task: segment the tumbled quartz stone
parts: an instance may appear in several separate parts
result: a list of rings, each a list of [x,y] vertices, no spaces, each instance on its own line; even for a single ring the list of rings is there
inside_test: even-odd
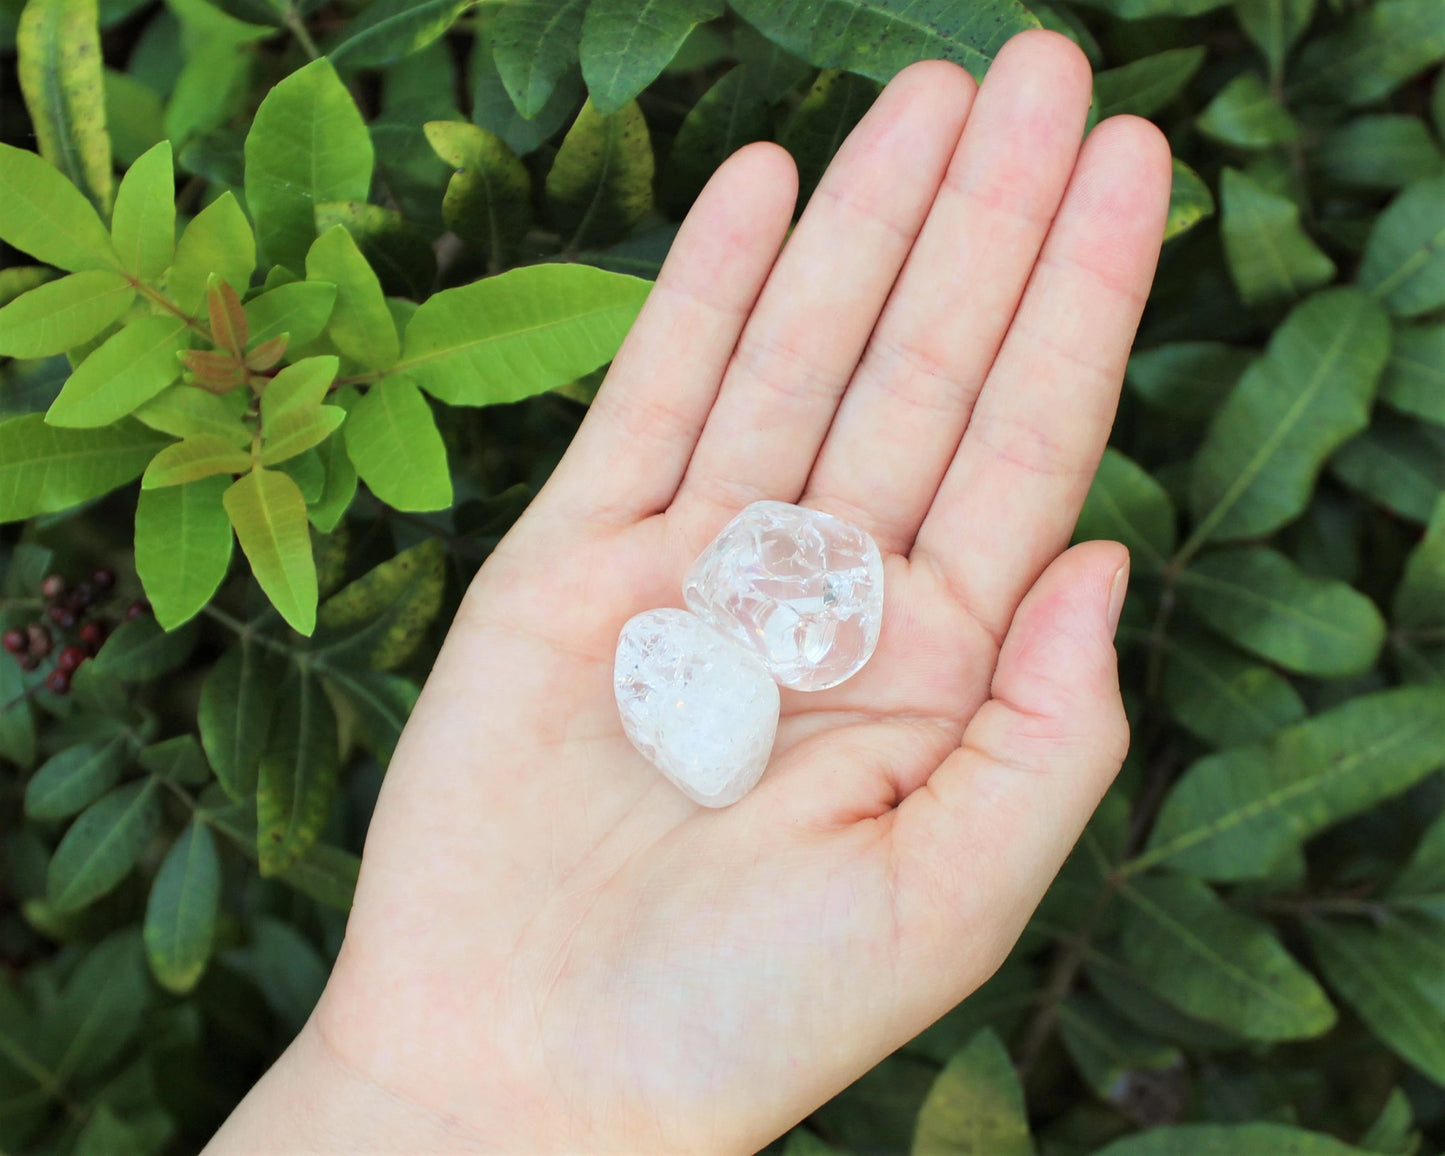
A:
[[[778,723],[780,703],[778,688],[759,659],[744,647],[683,609],[665,608],[642,612],[625,623],[619,639],[614,666],[614,688],[623,728],[632,744],[690,798],[707,807],[724,807],[740,799],[758,782],[769,760]]]
[[[721,532],[690,568],[684,583],[685,603],[695,614],[753,648],[779,683],[796,690],[815,691],[839,685],[863,667],[877,646],[882,620],[884,575],[880,552],[869,534],[839,517],[776,501],[758,501],[746,507]]]

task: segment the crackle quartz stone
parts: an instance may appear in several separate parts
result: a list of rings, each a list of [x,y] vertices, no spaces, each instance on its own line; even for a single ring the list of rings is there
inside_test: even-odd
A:
[[[732,520],[695,562],[685,578],[684,597],[690,611],[754,649],[778,683],[797,690],[814,691],[837,686],[862,668],[877,646],[882,620],[884,576],[880,552],[869,534],[837,517],[782,502],[762,501],[750,504]]]
[[[614,667],[614,689],[625,733],[634,746],[684,793],[703,806],[722,807],[737,801],[755,785],[769,761],[779,717],[779,690],[760,660],[750,651],[683,609],[666,608],[646,611],[627,621],[620,635]]]

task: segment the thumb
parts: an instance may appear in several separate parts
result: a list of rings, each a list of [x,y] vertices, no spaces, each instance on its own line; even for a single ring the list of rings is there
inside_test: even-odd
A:
[[[990,942],[997,963],[1007,953],[1119,768],[1128,747],[1128,726],[1120,699],[1113,636],[1128,577],[1128,552],[1116,542],[1091,542],[1069,549],[1051,564],[1018,607],[999,655],[990,698],[968,724],[960,748],[941,764],[925,785],[899,805],[896,828],[899,885],[920,917],[919,934],[933,937],[963,933]]]

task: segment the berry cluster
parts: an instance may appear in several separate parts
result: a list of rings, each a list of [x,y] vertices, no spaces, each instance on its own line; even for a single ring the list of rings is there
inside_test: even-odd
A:
[[[54,664],[45,677],[45,686],[56,695],[69,692],[73,674],[86,659],[97,654],[110,629],[103,620],[90,616],[97,612],[97,604],[115,587],[115,573],[107,568],[98,568],[87,579],[71,587],[60,574],[49,574],[40,587],[46,603],[44,613],[47,623],[36,619],[25,627],[6,630],[0,638],[0,646],[15,657],[22,670],[33,671],[55,651]],[[150,612],[149,603],[138,599],[125,610],[123,617],[132,620]],[[60,646],[56,652],[57,641],[53,631],[60,632]]]

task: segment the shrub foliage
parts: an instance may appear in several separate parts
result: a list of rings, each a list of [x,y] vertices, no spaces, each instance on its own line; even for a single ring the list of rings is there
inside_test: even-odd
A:
[[[1163,124],[1177,153],[1167,248],[1128,374],[1122,413],[1077,530],[1128,544],[1136,575],[1118,637],[1135,743],[1129,761],[1008,962],[981,990],[778,1143],[785,1152],[1415,1154],[1445,1143],[1445,121],[1445,5],[1439,0],[737,0],[331,0],[0,0],[0,46],[13,58],[0,109],[0,503],[0,794],[4,898],[0,921],[0,1149],[47,1154],[194,1151],[310,1012],[340,942],[363,834],[385,766],[459,593],[559,456],[648,289],[679,220],[720,160],[748,140],[778,139],[797,159],[805,196],[881,84],[912,60],[944,56],[980,74],[1009,35],[1041,24],[1075,38],[1095,65],[1095,114],[1139,113]]]

